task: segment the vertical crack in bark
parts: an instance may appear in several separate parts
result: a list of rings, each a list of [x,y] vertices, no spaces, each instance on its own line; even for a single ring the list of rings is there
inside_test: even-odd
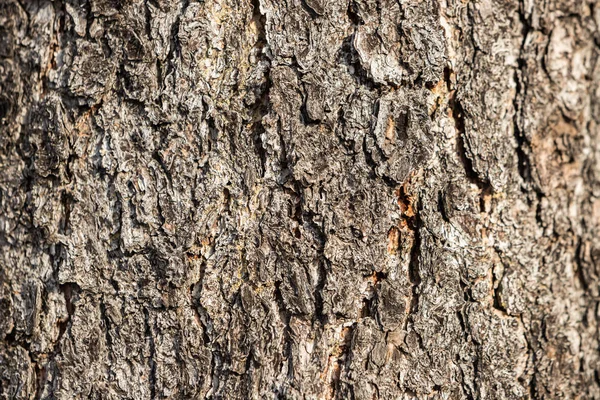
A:
[[[160,154],[160,150],[156,149],[152,154],[152,158],[157,162],[168,181],[172,189],[173,186],[173,178],[171,172],[165,163],[163,158]],[[161,148],[163,147],[158,147]]]
[[[291,172],[286,176],[286,181],[280,183],[280,187],[289,195],[291,199],[295,199],[295,209],[292,218],[306,229],[312,231],[316,240],[316,244],[318,271],[318,278],[313,291],[315,311],[314,320],[318,321],[321,325],[325,324],[327,316],[323,312],[323,301],[322,294],[327,278],[327,269],[329,265],[329,261],[325,255],[325,248],[327,241],[327,235],[324,231],[322,226],[315,222],[315,215],[312,211],[305,209],[304,202],[304,186],[293,174],[289,163],[287,151],[288,147],[280,130],[278,129],[279,138],[281,146],[281,158],[282,170]]]
[[[465,343],[471,343],[475,348],[477,354],[481,354],[481,343],[478,343],[473,337],[472,331],[469,325],[465,309],[469,304],[465,301],[461,309],[456,312],[461,326],[461,329],[464,334],[464,339]],[[472,358],[473,374],[473,381],[472,385],[468,385],[468,399],[477,399],[481,397],[478,381],[480,357],[481,356],[477,355]]]
[[[352,26],[353,30],[351,34],[345,38],[337,60],[349,66],[348,72],[355,78],[357,84],[364,86],[372,90],[376,90],[380,96],[382,85],[374,80],[368,71],[361,64],[359,55],[354,45],[354,40],[357,34],[358,26],[364,25],[364,21],[360,16],[358,12],[358,5],[356,0],[351,0],[348,4],[346,15]]]
[[[410,313],[414,313],[418,310],[419,292],[419,287],[421,280],[419,269],[420,261],[419,263],[421,240],[419,230],[418,228],[414,230],[414,241],[410,251],[409,274],[409,279],[411,283],[412,287],[412,294],[410,304]]]
[[[67,312],[67,318],[64,320],[59,322],[59,334],[57,339],[55,343],[55,347],[53,351],[52,356],[53,357],[60,353],[60,345],[62,338],[66,331],[70,326],[72,317],[75,311],[75,307],[72,300],[74,296],[79,294],[81,290],[77,284],[71,282],[59,285],[59,289],[63,294],[65,299]]]
[[[144,312],[145,332],[146,339],[148,340],[149,346],[148,367],[149,373],[148,380],[150,392],[150,398],[155,400],[156,396],[156,365],[155,356],[156,352],[154,338],[150,321],[150,317],[148,309],[144,308],[143,311]]]
[[[184,15],[189,5],[190,1],[188,0],[182,0],[180,10],[171,28],[170,37],[170,45],[169,52],[167,56],[167,70],[165,74],[166,76],[171,73],[176,73],[175,61],[175,57],[180,58],[181,56],[181,44],[179,40],[179,32],[181,21],[181,19]],[[173,83],[175,86],[176,79],[173,79]]]
[[[150,0],[145,0],[144,3],[144,9],[145,25],[144,23],[145,32],[149,40],[152,40],[152,36],[151,34],[152,28],[151,23],[152,17],[151,19],[151,14],[149,6]],[[158,63],[158,58],[157,61]]]
[[[405,319],[405,329],[408,323],[409,315],[417,311],[419,296],[419,286],[421,282],[421,278],[419,270],[420,261],[421,241],[420,231],[421,225],[418,213],[415,195],[407,191],[410,184],[410,177],[409,180],[399,187],[396,191],[397,202],[401,212],[400,222],[399,226],[401,231],[408,232],[410,236],[409,238],[412,242],[409,249],[410,258],[408,264],[408,279],[411,284],[411,296],[408,308],[408,314]]]
[[[45,385],[45,381],[47,376],[47,369],[46,365],[41,365],[40,362],[36,362],[35,365],[36,385],[36,390],[34,398],[36,400],[38,400],[42,398],[43,393]]]
[[[522,125],[525,118],[523,104],[526,94],[527,86],[525,80],[525,76],[527,69],[527,65],[525,56],[526,50],[527,40],[530,34],[534,29],[526,14],[526,5],[524,0],[519,0],[519,19],[522,25],[522,39],[517,60],[518,66],[515,70],[514,75],[515,87],[515,96],[513,100],[514,113],[513,122],[515,139],[517,143],[517,148],[518,170],[524,186],[523,189],[529,189],[533,187],[537,195],[538,205],[540,205],[543,194],[538,186],[533,179],[532,163],[529,157],[531,143],[527,137],[526,133],[523,129]],[[528,348],[527,351],[531,356],[533,367],[533,373],[529,385],[530,394],[537,399],[536,382],[537,367],[536,356],[536,352],[526,329],[524,329],[524,333]],[[536,209],[536,220],[539,226],[543,226],[541,219]],[[525,326],[522,315],[521,316],[521,323]]]
[[[204,307],[200,302],[206,267],[206,264],[203,260],[200,269],[200,275],[197,281],[191,285],[189,291],[191,307],[194,313],[194,317],[196,322],[202,330],[203,345],[208,348],[212,355],[211,364],[211,376],[212,382],[211,386],[212,390],[216,391],[218,386],[218,380],[215,386],[216,372],[215,365],[217,361],[217,355],[213,349],[213,344],[210,336],[212,333],[212,320]],[[187,259],[197,261],[201,257],[191,252],[187,252]]]
[[[43,97],[48,93],[48,75],[51,70],[56,68],[56,55],[59,49],[59,41],[58,34],[64,31],[65,16],[67,13],[64,1],[59,2],[53,2],[54,16],[52,34],[49,43],[50,47],[48,53],[48,58],[46,59],[45,64],[40,67],[41,93]]]
[[[267,153],[262,141],[262,135],[266,132],[262,120],[269,113],[270,107],[270,91],[272,83],[271,78],[271,70],[270,63],[265,53],[265,49],[268,44],[265,26],[266,22],[266,17],[260,13],[260,0],[253,0],[252,3],[253,10],[252,21],[256,26],[257,30],[257,40],[254,45],[260,52],[262,60],[268,64],[269,66],[266,72],[264,87],[261,87],[261,91],[259,97],[250,112],[253,123],[252,122],[253,141],[255,149],[260,161],[262,176],[264,177],[266,170]]]
[[[526,86],[524,82],[524,76],[527,68],[525,56],[525,48],[529,34],[533,29],[525,13],[525,5],[524,0],[519,0],[519,18],[522,25],[522,39],[517,60],[518,66],[515,70],[514,74],[515,90],[515,96],[513,100],[514,114],[513,120],[514,134],[517,145],[518,171],[525,185],[532,185],[532,168],[531,161],[528,155],[530,152],[530,144],[525,132],[521,129],[524,118],[523,100],[526,94]]]
[[[257,108],[256,115],[252,126],[254,149],[260,161],[261,174],[263,178],[266,174],[267,162],[267,152],[263,143],[262,137],[265,132],[264,126],[261,120],[268,114],[269,94],[271,83],[270,78],[268,75],[266,86],[267,86],[261,96],[260,104]]]
[[[288,364],[287,369],[287,376],[290,382],[293,380],[293,364],[292,343],[290,323],[292,314],[287,308],[280,289],[281,281],[276,281],[274,291],[275,300],[279,310],[280,318],[284,324],[283,335],[284,359],[282,359],[282,364],[286,359]]]
[[[509,317],[509,315],[505,306],[503,303],[501,294],[502,290],[502,276],[497,278],[492,270],[492,281],[493,301],[492,303],[493,307],[504,315]]]
[[[577,243],[575,249],[574,259],[577,270],[576,271],[576,275],[586,296],[589,288],[589,285],[585,275],[584,268],[584,264],[582,259],[583,245],[583,241],[581,237],[577,237]]]
[[[340,339],[332,353],[329,355],[326,368],[326,373],[328,377],[327,390],[324,397],[328,400],[341,397],[340,388],[342,367],[348,364],[350,360],[352,339],[356,328],[356,321],[352,325],[348,326],[342,327],[340,334]],[[328,370],[331,366],[331,371]]]
[[[300,0],[301,5],[304,10],[309,14],[312,19],[317,19],[320,15],[320,13],[319,13],[305,0]]]
[[[528,384],[529,394],[531,399],[535,399],[539,398],[537,390],[537,380],[536,376],[538,372],[536,348],[539,346],[533,346],[538,342],[534,337],[530,337],[530,333],[525,327],[525,325],[522,313],[519,317],[521,324],[523,327],[524,334],[527,345],[527,352],[530,356],[529,358],[531,361],[533,372],[531,376],[531,379]]]
[[[100,299],[100,308],[101,320],[103,324],[103,330],[105,335],[106,349],[108,357],[107,371],[110,377],[113,375],[111,366],[113,362],[112,345],[112,338],[110,332],[111,326],[109,318],[107,314],[106,307],[104,299]]]
[[[197,308],[200,303],[200,299],[206,268],[206,263],[202,256],[191,251],[187,251],[186,256],[189,262],[201,262],[198,279],[190,285],[189,289],[190,305],[194,314],[195,319],[199,326],[202,328],[204,337],[205,344],[208,345],[209,341],[206,329],[201,316]]]
[[[376,322],[381,330],[384,330],[381,320],[380,314],[377,308],[377,305],[380,301],[379,295],[380,283],[388,277],[387,273],[383,271],[374,271],[371,275],[364,277],[368,282],[369,286],[366,296],[362,300],[362,308],[358,314],[360,318],[373,318]],[[398,233],[397,228],[393,227],[392,229],[396,229]]]
[[[463,303],[463,305],[460,309],[456,311],[458,320],[463,334],[464,343],[468,343],[471,342],[469,332],[467,326],[465,312],[466,303]],[[468,384],[465,380],[465,374],[461,367],[461,374],[463,377],[463,381],[462,390],[466,397],[470,400],[474,400],[476,397],[476,381],[477,380],[473,379],[473,385]],[[457,358],[459,358],[461,354],[457,354]]]
[[[193,300],[193,306],[195,313],[196,320],[202,326],[204,344],[211,353],[212,358],[211,359],[210,374],[211,378],[210,393],[214,394],[218,391],[219,383],[219,375],[224,374],[223,367],[223,359],[219,344],[215,342],[213,322],[207,310],[200,302],[200,295],[202,288],[202,284],[204,273],[204,269],[202,270],[200,281],[193,285],[191,289]]]
[[[453,120],[457,134],[456,138],[457,152],[464,169],[467,179],[478,187],[480,191],[480,211],[485,211],[484,200],[486,196],[490,195],[493,191],[492,187],[488,179],[483,178],[475,170],[471,156],[469,156],[465,141],[467,138],[465,123],[465,111],[458,97],[458,88],[453,87],[451,80],[451,75],[453,72],[448,66],[444,70],[444,78],[448,92],[448,104],[450,111],[450,115]]]
[[[325,248],[327,241],[327,236],[321,227],[314,221],[314,215],[310,212],[302,212],[302,219],[305,223],[313,232],[316,236],[318,241],[317,255],[318,259],[316,261],[318,264],[318,279],[314,290],[315,312],[315,318],[323,325],[327,323],[327,317],[323,312],[324,301],[323,296],[323,290],[325,286],[330,262],[325,255]],[[302,196],[300,201],[303,201]]]

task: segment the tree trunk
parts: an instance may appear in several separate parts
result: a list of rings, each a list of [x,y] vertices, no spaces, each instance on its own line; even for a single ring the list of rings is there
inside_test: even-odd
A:
[[[5,399],[600,399],[599,325],[600,223],[600,1],[575,0],[0,0],[0,392]]]

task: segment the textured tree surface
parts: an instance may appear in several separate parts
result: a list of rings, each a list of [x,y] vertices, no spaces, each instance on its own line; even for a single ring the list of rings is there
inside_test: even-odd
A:
[[[10,399],[600,399],[599,321],[600,225],[600,2],[585,0],[0,0],[0,395]]]

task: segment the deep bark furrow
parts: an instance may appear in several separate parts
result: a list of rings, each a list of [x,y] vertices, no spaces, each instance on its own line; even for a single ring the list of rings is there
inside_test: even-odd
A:
[[[0,0],[0,396],[13,399],[147,398],[433,399],[600,398],[598,334],[600,191],[598,6],[591,0],[505,0],[501,1],[415,0],[238,0],[92,0],[38,1]]]

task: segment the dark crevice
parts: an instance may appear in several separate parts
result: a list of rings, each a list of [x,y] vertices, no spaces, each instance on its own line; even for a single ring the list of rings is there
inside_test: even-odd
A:
[[[402,213],[401,219],[412,232],[418,229],[417,210],[415,210],[415,198],[407,192],[406,185],[401,185],[395,192],[397,199],[397,203]]]
[[[156,351],[154,338],[150,322],[149,311],[144,307],[145,336],[149,344],[149,355],[148,359],[149,377],[148,377],[150,392],[150,398],[155,400],[156,396],[156,364],[155,357]]]
[[[464,306],[462,308],[456,311],[457,316],[461,329],[463,333],[464,342],[468,344],[470,340],[469,337],[469,331],[467,328]],[[466,383],[463,383],[462,390],[468,400],[475,400],[476,398],[475,392],[475,387]],[[465,382],[465,376],[464,372],[461,367],[461,374],[463,377],[463,382]],[[457,358],[460,357],[457,353]]]
[[[530,183],[532,179],[531,165],[530,160],[527,154],[529,146],[529,143],[524,133],[520,128],[520,124],[522,108],[519,103],[519,97],[523,89],[521,81],[522,70],[525,64],[522,60],[519,60],[519,69],[515,70],[516,94],[513,103],[515,113],[513,127],[514,125],[514,134],[517,145],[516,149],[518,162],[518,172],[525,184]]]
[[[375,314],[374,310],[375,306],[375,296],[370,297],[372,298],[367,297],[363,298],[362,301],[362,307],[358,315],[359,315],[360,318],[373,318]]]
[[[337,119],[336,123],[333,128],[334,133],[335,133],[339,143],[344,149],[346,155],[351,156],[355,156],[357,153],[354,148],[355,140],[344,137],[344,131],[346,130],[346,126],[347,122],[345,116],[343,108],[340,108],[337,113]]]
[[[331,398],[341,398],[341,385],[344,381],[341,379],[342,367],[349,367],[351,361],[352,351],[351,353],[352,345],[352,341],[356,327],[356,323],[351,324],[353,325],[342,328],[341,341],[336,352],[338,354],[332,367],[333,369],[331,382],[329,382],[330,388]]]
[[[185,13],[189,5],[189,0],[183,0],[181,4],[181,9],[174,22],[171,28],[170,41],[170,47],[169,52],[167,56],[167,68],[165,76],[176,72],[175,62],[176,58],[181,58],[181,44],[179,40],[179,34],[181,19]],[[173,79],[174,85],[177,79]]]
[[[17,336],[17,329],[16,324],[13,324],[11,331],[5,336],[4,341],[10,345],[11,346],[22,345],[22,347],[24,347],[24,343],[23,345],[21,344],[19,339]]]
[[[54,354],[58,354],[60,351],[60,343],[63,336],[67,329],[70,325],[72,317],[75,311],[74,299],[81,291],[80,287],[75,283],[66,283],[59,285],[59,289],[63,294],[65,299],[67,314],[67,318],[59,323],[59,334],[55,345]]]
[[[493,300],[493,307],[497,310],[501,312],[506,315],[508,315],[507,311],[503,304],[501,295],[502,291],[502,277],[497,278],[495,274],[492,271],[492,278]]]
[[[529,187],[534,184],[533,173],[533,167],[529,155],[531,152],[531,146],[530,142],[522,128],[522,124],[524,120],[524,109],[522,103],[526,96],[527,87],[524,82],[527,68],[525,53],[526,42],[529,35],[534,29],[525,14],[525,5],[523,0],[519,1],[519,18],[522,25],[522,37],[517,64],[514,74],[514,79],[516,87],[513,102],[514,111],[513,124],[514,135],[517,145],[516,151],[518,163],[517,167],[519,174],[523,180],[523,184]],[[534,185],[534,188],[538,193],[541,189]]]
[[[50,39],[49,65],[41,66],[42,82],[42,93],[43,95],[47,94],[49,89],[55,89],[49,87],[48,73],[50,69],[56,69],[57,65],[56,60],[56,56],[59,51],[61,45],[65,45],[70,38],[59,38],[59,34],[65,33],[65,28],[66,16],[67,14],[65,1],[61,2],[54,2],[52,3],[57,20],[56,27],[53,33],[53,38]],[[48,72],[43,70],[48,67]]]
[[[227,380],[227,375],[233,371],[226,369],[224,357],[225,358],[220,346],[215,339],[214,323],[207,310],[202,304],[200,300],[206,265],[204,263],[201,268],[199,280],[190,287],[190,292],[192,304],[197,322],[202,326],[204,346],[210,351],[212,356],[210,369],[211,383],[210,387],[213,393],[217,393],[220,382],[220,376]],[[198,256],[192,255],[193,258]]]
[[[260,161],[261,174],[263,178],[266,173],[267,163],[267,152],[264,146],[262,136],[266,133],[262,120],[268,113],[269,107],[269,93],[271,84],[270,79],[268,79],[258,107],[257,108],[255,114],[254,122],[252,126],[253,140],[255,151]]]
[[[70,223],[70,218],[73,204],[75,200],[72,194],[68,192],[63,190],[61,193],[61,202],[63,209],[63,217],[59,223],[59,233],[64,234],[68,234],[69,227]]]
[[[478,356],[474,357],[473,362],[473,397],[477,398],[481,398],[479,391],[479,386],[478,382],[480,370],[479,364],[480,365],[481,354],[478,354]],[[480,345],[478,344],[477,343],[478,353],[482,350],[480,350]]]
[[[171,187],[173,186],[173,180],[172,175],[169,169],[164,162],[164,161],[158,150],[155,150],[152,154],[152,158],[158,163],[165,175]]]
[[[406,329],[410,315],[418,310],[419,294],[419,287],[421,283],[421,278],[419,269],[421,260],[420,259],[422,239],[421,234],[422,223],[419,217],[418,205],[416,196],[409,191],[410,180],[396,189],[395,194],[397,198],[397,203],[401,212],[400,220],[398,225],[399,229],[399,234],[403,229],[409,239],[412,235],[411,246],[409,251],[410,257],[408,265],[408,279],[411,284],[411,292],[409,308],[404,324]],[[377,282],[387,278],[386,274],[382,273],[375,276]]]
[[[314,8],[310,6],[306,0],[300,0],[302,7],[310,16],[312,19],[316,19],[321,15]]]
[[[207,324],[208,323],[212,324],[212,321],[209,319],[206,311],[200,302],[201,291],[202,289],[202,284],[204,277],[205,265],[203,264],[200,275],[199,281],[195,283],[190,286],[191,307],[194,313],[195,320],[201,328],[203,337],[204,345],[208,347],[210,344],[209,328]]]
[[[376,171],[378,166],[368,149],[367,140],[367,135],[365,135],[363,139],[362,148],[366,164],[370,167],[369,176],[370,179],[376,179],[378,175]],[[398,186],[394,182],[390,182],[384,181],[387,185],[393,187]]]
[[[350,73],[359,85],[364,86],[372,90],[380,91],[383,86],[379,83],[375,82],[371,75],[361,64],[359,55],[354,45],[354,38],[355,38],[358,26],[365,24],[358,12],[358,6],[355,0],[349,2],[347,10],[347,17],[354,29],[352,33],[344,39],[337,53],[336,58],[338,63],[346,65]]]
[[[461,277],[459,281],[459,285],[462,293],[463,293],[463,297],[464,303],[466,303],[473,302],[472,289],[468,282],[465,278]]]
[[[111,351],[112,345],[112,339],[110,335],[111,325],[109,318],[107,314],[106,305],[103,299],[100,302],[100,306],[101,318],[105,334],[105,340],[107,347],[108,351],[109,359],[112,359]]]
[[[255,95],[257,99],[252,106],[249,113],[252,120],[252,130],[254,147],[260,161],[261,174],[264,178],[266,171],[267,153],[262,140],[262,135],[266,132],[262,120],[269,113],[270,107],[270,91],[272,84],[270,73],[271,73],[270,66],[265,74],[265,82],[255,89]],[[252,19],[256,24],[258,31],[257,40],[254,45],[259,53],[264,62],[270,64],[264,50],[268,44],[265,27],[266,21],[266,17],[260,13],[260,0],[253,0],[252,4],[253,8],[253,12]]]
[[[305,73],[302,69],[296,57],[297,56],[293,56],[291,62],[288,66],[290,68],[294,71],[297,77],[299,84],[299,88],[297,88],[297,92],[301,95],[302,101],[300,108],[300,119],[303,125],[308,126],[315,126],[320,124],[321,120],[316,120],[310,117],[307,107],[308,97],[308,93],[307,86],[303,80]]]
[[[300,111],[300,115],[302,123],[306,126],[313,126],[318,125],[322,122],[320,120],[311,118],[308,111],[307,107],[308,97],[308,92],[306,89],[306,85],[302,84],[303,89],[302,96],[302,103]]]
[[[348,17],[352,24],[356,26],[362,25],[364,24],[364,20],[360,17],[358,10],[358,6],[356,2],[356,0],[351,0],[348,5],[347,14]]]
[[[144,29],[145,27],[145,32],[149,40],[152,40],[151,29],[151,14],[149,6],[150,1],[149,0],[145,0],[144,3],[144,10],[145,22]]]
[[[465,343],[469,343],[474,346],[478,354],[472,359],[473,371],[473,384],[465,388],[469,399],[476,399],[480,398],[478,386],[479,360],[481,356],[480,351],[480,344],[472,340],[472,336],[471,329],[468,323],[467,315],[465,309],[467,303],[465,303],[461,309],[457,311],[458,318],[464,337]]]
[[[413,230],[414,234],[414,241],[410,253],[410,261],[408,267],[408,273],[412,288],[410,311],[412,313],[416,312],[418,308],[419,292],[419,286],[421,282],[421,278],[419,270],[420,262],[421,241],[420,228],[420,222],[417,217],[415,221],[415,226]]]
[[[449,105],[457,133],[457,152],[464,168],[465,174],[468,180],[479,188],[483,195],[491,192],[492,190],[489,180],[481,176],[475,169],[473,162],[466,145],[465,141],[467,138],[465,123],[465,112],[461,103],[457,95],[456,91],[452,91],[449,98]],[[449,78],[447,78],[447,85],[451,85]],[[444,75],[449,77],[449,72],[445,72]]]
[[[374,284],[377,284],[381,282],[382,281],[387,279],[388,275],[386,272],[382,271],[378,271],[374,272]]]
[[[575,251],[574,258],[575,264],[577,269],[576,273],[579,281],[584,292],[588,292],[589,286],[588,280],[586,278],[584,270],[584,264],[582,259],[583,245],[583,240],[579,237],[578,240]]]
[[[293,381],[293,355],[291,331],[290,322],[292,314],[287,308],[280,288],[282,281],[277,281],[275,284],[274,294],[276,302],[278,306],[280,317],[285,326],[283,330],[283,339],[284,343],[283,348],[284,356],[288,363],[287,370],[288,380]]]
[[[530,397],[532,399],[536,399],[541,398],[538,393],[536,375],[538,372],[536,351],[539,347],[538,340],[535,336],[530,338],[529,330],[525,329],[524,335],[527,345],[527,354],[530,355],[533,372],[531,379],[528,384]],[[523,320],[523,314],[519,317],[522,325],[526,328],[524,321]]]
[[[383,271],[374,271],[368,278],[371,282],[369,293],[362,301],[363,302],[363,306],[359,314],[362,318],[367,317],[373,318],[378,325],[381,331],[386,331],[381,321],[380,314],[378,310],[378,307],[383,300],[380,296],[379,290],[381,286],[380,283],[388,277],[387,273]]]
[[[47,378],[47,369],[46,365],[42,365],[38,361],[35,365],[36,383],[37,387],[34,399],[38,400],[42,398],[43,393],[45,386],[45,382]],[[0,392],[1,390],[1,384],[0,386]]]
[[[437,211],[441,214],[442,218],[445,222],[450,222],[450,219],[446,211],[446,207],[444,207],[445,202],[444,197],[444,193],[441,191],[438,192],[437,201]]]
[[[313,232],[317,240],[318,244],[317,250],[318,252],[318,276],[314,291],[315,305],[315,318],[322,324],[327,324],[327,316],[323,313],[324,307],[323,290],[325,286],[328,272],[330,268],[330,262],[324,254],[327,237],[322,228],[314,220],[315,215],[309,211],[302,211],[302,220],[306,228]],[[299,205],[301,206],[303,201],[303,196],[301,196]]]
[[[112,379],[114,374],[110,368],[113,362],[112,347],[113,344],[112,339],[110,332],[111,328],[111,324],[109,318],[107,314],[105,302],[101,300],[100,304],[100,308],[101,320],[104,326],[104,332],[105,336],[106,348],[108,356],[109,363],[107,365],[108,373]]]
[[[218,344],[211,340],[209,347],[212,355],[211,364],[211,370],[210,374],[211,378],[211,388],[215,394],[218,390],[220,381],[220,376],[223,376],[223,379],[227,379],[227,375],[228,371],[224,367],[223,355]],[[203,307],[199,307],[197,308],[203,312],[199,313],[205,318],[209,315]],[[212,321],[209,326],[207,323],[207,328],[210,327],[212,333]],[[208,338],[211,336],[207,336]]]
[[[327,323],[327,316],[324,312],[324,302],[323,293],[325,286],[326,282],[327,272],[330,268],[329,260],[324,256],[319,262],[319,271],[318,280],[314,290],[315,304],[315,318],[323,324],[323,325]]]
[[[290,217],[313,234],[317,253],[317,261],[319,268],[317,281],[314,287],[314,298],[315,314],[313,322],[326,323],[327,317],[323,311],[324,306],[323,291],[326,283],[329,263],[324,253],[327,240],[327,236],[323,228],[315,220],[317,216],[310,210],[305,209],[304,204],[304,188],[301,182],[294,177],[288,156],[288,147],[281,133],[279,136],[281,147],[280,163],[283,171],[289,171],[285,181],[280,182],[281,187],[290,197],[293,204],[293,208]],[[294,234],[298,236],[300,232]]]
[[[217,143],[219,135],[219,131],[216,126],[215,120],[212,116],[208,114],[208,111],[206,111],[206,115],[205,117],[207,124],[209,132],[208,141],[208,152],[211,152],[213,148],[213,143]]]

